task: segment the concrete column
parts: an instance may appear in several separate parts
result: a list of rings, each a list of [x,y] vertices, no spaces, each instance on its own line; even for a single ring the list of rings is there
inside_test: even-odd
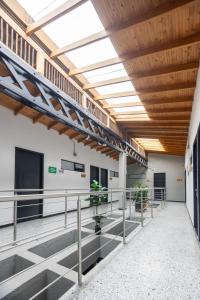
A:
[[[119,188],[123,188],[122,189],[126,188],[126,183],[127,167],[127,158],[125,153],[120,153],[119,158]],[[122,198],[120,199],[119,208],[120,208],[124,207],[122,205]]]

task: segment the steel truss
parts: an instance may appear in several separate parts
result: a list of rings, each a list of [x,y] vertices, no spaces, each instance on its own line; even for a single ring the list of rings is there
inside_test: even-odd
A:
[[[147,163],[146,159],[137,152],[132,146],[111,130],[103,125],[102,123],[89,112],[74,101],[71,97],[67,95],[34,69],[26,63],[1,43],[0,44],[0,63],[1,69],[6,70],[0,78],[0,92],[4,93],[27,106],[31,107],[39,112],[52,118],[59,122],[64,124],[89,138],[96,140],[100,144],[105,145],[118,152],[124,152],[128,156],[132,158],[142,165],[146,167]]]

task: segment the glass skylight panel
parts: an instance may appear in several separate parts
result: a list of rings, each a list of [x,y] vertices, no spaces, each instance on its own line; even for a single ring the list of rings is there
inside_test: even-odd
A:
[[[162,144],[159,139],[143,138],[136,138],[136,141],[146,150],[152,150],[161,151],[165,151],[165,149],[163,145]]]
[[[103,95],[105,94],[118,93],[126,91],[133,91],[135,90],[131,82],[122,82],[124,83],[120,83],[104,86],[97,88],[96,89],[99,94]]]
[[[127,73],[123,65],[124,64],[118,64],[114,65],[102,68],[95,70],[89,72],[83,73],[84,77],[88,79],[89,81],[89,82],[93,83],[101,81],[107,80],[124,76],[127,76]]]
[[[141,102],[140,98],[137,96],[128,96],[126,97],[122,97],[116,98],[106,99],[106,103],[109,105],[121,104],[130,103]]]
[[[116,112],[122,113],[120,112],[131,112],[144,111],[145,113],[145,109],[144,106],[135,106],[131,107],[126,107],[114,108],[112,109]]]
[[[84,66],[89,65],[109,59],[113,58],[118,56],[109,38],[107,38],[102,40],[83,47],[81,48],[67,53],[67,56],[73,63],[77,68],[80,68]]]
[[[105,30],[91,2],[87,1],[86,3],[68,13],[62,17],[56,20],[45,27],[44,26],[44,31],[49,35],[56,44],[60,47],[67,45],[79,40],[96,33],[100,31]]]
[[[32,18],[36,21],[44,16],[58,7],[63,4],[67,2],[67,0],[26,0],[18,0],[19,4],[25,9]]]

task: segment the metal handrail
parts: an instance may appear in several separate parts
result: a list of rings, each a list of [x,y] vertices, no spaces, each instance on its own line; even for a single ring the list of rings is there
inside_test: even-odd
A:
[[[78,196],[95,195],[103,195],[107,194],[123,192],[125,190],[121,189],[123,190],[118,190],[106,191],[98,192],[94,191],[78,193],[79,192],[73,193],[65,193],[47,194],[33,194],[23,195],[5,196],[0,196],[0,202],[4,202],[19,201],[32,200],[47,199],[65,197],[74,197]]]
[[[131,205],[135,205],[133,203],[132,193],[140,191],[141,192],[140,197],[141,197],[140,202],[141,208],[140,213],[141,219],[140,221],[141,225],[141,229],[144,225],[144,200],[146,201],[143,192],[150,191],[150,195],[148,198],[148,203],[151,203],[150,217],[153,218],[153,210],[152,201],[154,201],[152,195],[153,188],[132,188],[122,189],[118,188],[116,189],[112,189],[105,191],[98,191],[76,192],[72,192],[70,193],[66,191],[66,189],[64,193],[60,193],[52,194],[54,193],[24,195],[4,196],[0,196],[0,203],[9,202],[14,202],[14,226],[13,245],[18,247],[17,243],[21,241],[17,239],[17,213],[16,215],[17,202],[20,201],[41,199],[48,199],[65,197],[65,201],[67,201],[68,197],[76,197],[77,204],[76,208],[77,214],[75,225],[77,221],[78,241],[73,245],[77,244],[78,256],[78,263],[69,270],[65,274],[72,270],[78,266],[78,282],[81,287],[82,283],[82,264],[89,256],[93,255],[94,252],[91,253],[83,259],[82,256],[82,249],[81,245],[84,240],[96,235],[96,232],[86,236],[82,241],[81,237],[81,227],[82,229],[84,219],[81,218],[81,201],[85,199],[80,196],[97,195],[121,194],[119,195],[122,196],[122,207],[121,205],[122,212],[121,216],[123,224],[122,235],[123,244],[127,243],[126,242],[126,204],[129,200],[129,215],[131,218]],[[43,291],[53,284],[58,280],[65,275],[61,275],[57,279],[34,295],[31,299],[33,299]],[[163,192],[161,194],[162,198],[161,200],[165,200],[165,195],[166,189],[160,188]],[[113,213],[112,206],[112,196],[111,201],[107,201],[110,206],[109,213]],[[108,214],[108,211],[104,212],[102,211],[98,213],[96,210],[95,215],[99,215]],[[63,212],[66,218],[67,210],[67,205],[66,205]],[[105,244],[96,250],[95,252],[102,248],[106,246],[110,241]],[[66,229],[66,220],[65,221],[65,226],[58,228]],[[127,193],[130,193],[130,198],[127,198]],[[30,241],[30,237],[25,238]],[[51,256],[48,258],[44,261],[51,258]],[[163,205],[159,206],[163,208]],[[85,219],[92,218],[89,217]],[[67,227],[68,229],[72,227]],[[65,250],[63,249],[61,252]]]

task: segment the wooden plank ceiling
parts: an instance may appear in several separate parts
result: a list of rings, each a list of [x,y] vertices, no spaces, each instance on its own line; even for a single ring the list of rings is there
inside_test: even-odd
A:
[[[135,88],[135,92],[123,93],[111,95],[100,95],[95,99],[102,103],[116,119],[130,137],[140,138],[140,142],[147,140],[146,149],[150,151],[164,151],[168,153],[179,155],[184,155],[186,144],[188,128],[190,117],[200,55],[200,0],[194,1],[142,0],[91,0],[107,32],[111,32],[110,37],[114,47],[129,76],[101,83],[97,83],[97,86],[103,86],[109,84],[131,80]],[[106,104],[105,98],[119,97],[129,95],[138,95],[148,114],[149,120],[143,120],[143,116],[144,112],[114,112],[114,108],[133,106],[134,105],[129,103],[112,105]],[[164,149],[154,148],[149,139],[158,139]],[[96,87],[95,84],[85,85],[85,89],[91,89]],[[134,120],[135,116],[141,116],[140,120]],[[142,104],[140,103],[134,103],[138,106]],[[103,62],[108,64],[112,62]]]

